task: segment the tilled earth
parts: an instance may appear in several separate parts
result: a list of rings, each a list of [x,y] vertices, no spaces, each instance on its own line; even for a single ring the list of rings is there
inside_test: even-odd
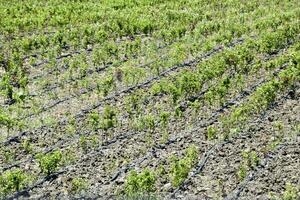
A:
[[[299,137],[299,130],[294,130],[294,125],[299,123],[300,118],[299,93],[297,99],[286,99],[276,102],[272,109],[266,112],[263,116],[258,118],[251,122],[249,130],[246,134],[222,146],[212,153],[202,172],[193,177],[182,189],[175,194],[176,198],[184,198],[188,195],[194,194],[194,196],[210,199],[225,197],[228,199],[240,198],[245,199],[268,199],[268,195],[272,192],[278,195],[283,193],[286,183],[299,185],[300,160],[299,151],[300,144]],[[239,180],[238,172],[242,158],[242,150],[255,150],[261,159],[258,167],[252,171],[249,179],[244,182]],[[276,120],[284,124],[284,132],[291,134],[283,139],[282,143],[275,147],[271,148],[272,142],[276,138],[276,134],[281,134],[273,127]]]
[[[237,35],[227,36],[212,23],[211,31],[204,34],[194,33],[193,28],[180,38],[170,42],[157,40],[154,35],[142,34],[117,39],[116,45],[134,44],[135,40],[141,40],[142,46],[139,52],[128,57],[124,49],[122,55],[110,57],[97,67],[94,61],[94,50],[102,48],[102,44],[88,46],[84,49],[74,51],[66,47],[61,55],[53,57],[54,67],[47,56],[35,55],[37,63],[32,64],[29,56],[24,58],[25,63],[24,67],[28,68],[30,95],[23,103],[9,102],[0,95],[0,105],[16,119],[21,121],[17,128],[10,129],[0,123],[1,142],[0,153],[0,176],[18,168],[29,177],[26,184],[19,189],[11,189],[4,198],[11,199],[126,199],[126,185],[133,169],[139,174],[147,169],[154,173],[155,179],[154,190],[149,193],[158,199],[286,199],[289,195],[297,199],[300,195],[300,78],[299,35],[295,20],[288,16],[299,16],[299,9],[292,5],[293,9],[286,8],[278,9],[276,23],[271,23],[274,18],[272,14],[259,13],[261,18],[240,19],[237,14],[237,21],[246,21],[248,26]],[[189,147],[195,147],[196,155],[183,180],[177,185],[172,182],[172,161],[184,158]],[[57,150],[61,153],[62,159],[56,169],[47,174],[42,170],[37,155],[49,155]],[[131,84],[124,80],[126,69],[134,76]],[[108,115],[113,119],[108,129],[99,122],[110,122],[104,117]],[[112,86],[104,93],[107,82],[97,82],[111,78]],[[82,188],[73,188],[76,179],[84,181]],[[234,16],[241,11],[245,15],[254,12],[256,5],[252,9],[234,12]],[[142,70],[144,74],[135,74],[132,69]],[[237,111],[247,112],[250,116],[244,116]],[[205,26],[198,27],[199,31],[206,27],[206,21],[202,21]],[[176,55],[186,50],[188,55]],[[269,92],[271,96],[265,96],[261,91]],[[80,66],[73,71],[71,64]],[[257,111],[253,105],[261,106]],[[124,78],[118,77],[118,71]],[[255,102],[259,99],[266,102]],[[262,5],[268,7],[267,3]]]
[[[169,158],[173,155],[183,155],[185,149],[192,144],[196,144],[199,150],[198,163],[190,173],[187,179],[177,188],[172,187],[167,181],[168,177],[160,176],[156,185],[159,194],[162,198],[169,199],[218,199],[222,198],[231,199],[270,199],[272,194],[279,197],[283,195],[287,184],[299,186],[300,157],[299,153],[300,142],[299,133],[300,111],[300,90],[296,88],[296,91],[283,93],[276,100],[266,111],[253,117],[241,133],[224,142],[220,141],[208,142],[204,136],[205,128],[197,127],[183,130],[176,135],[171,135],[167,142],[160,142],[160,137],[154,138],[154,144],[147,144],[146,133],[132,133],[131,137],[121,139],[92,150],[85,154],[80,153],[79,160],[75,163],[65,167],[51,177],[39,180],[36,184],[22,193],[17,193],[21,198],[42,199],[58,199],[75,198],[70,195],[70,183],[73,177],[80,176],[89,181],[89,189],[81,194],[77,194],[77,198],[81,196],[102,199],[115,199],[117,194],[121,190],[127,176],[131,169],[141,170],[145,168],[156,169],[162,164],[168,165]],[[248,171],[245,178],[241,180],[238,175],[243,158],[243,151],[255,151],[259,159],[259,164]],[[38,165],[25,162],[23,168],[38,171]],[[236,104],[241,104],[241,98]],[[211,122],[218,124],[217,120]],[[124,158],[123,161],[117,158]]]

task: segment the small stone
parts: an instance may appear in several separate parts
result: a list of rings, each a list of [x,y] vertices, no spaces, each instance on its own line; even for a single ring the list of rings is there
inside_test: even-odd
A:
[[[119,178],[116,180],[116,183],[119,185],[121,185],[125,183],[125,177],[123,176]]]
[[[168,183],[163,186],[163,191],[167,192],[171,190],[172,186],[171,183]]]

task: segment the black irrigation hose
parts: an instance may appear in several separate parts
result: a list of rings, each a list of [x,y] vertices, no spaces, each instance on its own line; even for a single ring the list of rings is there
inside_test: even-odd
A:
[[[32,113],[24,117],[20,118],[19,119],[19,120],[23,120],[27,118],[31,117],[37,114],[39,114],[60,104],[67,101],[85,94],[87,94],[92,91],[96,89],[95,87],[91,88],[86,88],[88,89],[81,91],[79,94],[75,94],[64,98],[59,100],[48,106],[46,106],[40,109],[38,113]],[[99,73],[114,65],[115,64],[109,64],[111,65],[107,65],[101,68],[97,68],[96,70],[90,70],[85,74],[77,78],[71,79],[71,80],[66,82],[66,84],[72,83],[72,81],[80,80],[85,77],[93,73]],[[146,67],[156,62],[160,61],[162,60],[156,60],[137,66],[140,67]],[[42,93],[51,91],[59,87],[59,84],[56,85],[43,91]],[[167,59],[167,57],[161,57],[163,61],[163,59]],[[124,62],[126,62],[125,59]],[[119,61],[122,62],[124,61]]]
[[[137,135],[133,133],[129,133],[131,134],[124,135],[120,135],[113,139],[109,141],[104,142],[101,147],[104,147],[114,143],[120,140],[127,139],[131,137],[132,136]],[[25,162],[19,162],[21,163],[12,164],[14,165],[7,166],[2,169],[4,171],[12,168],[13,167],[19,166],[21,164]],[[53,150],[54,148],[55,150],[55,146],[52,146],[52,147],[45,151],[45,152],[49,152]],[[30,161],[34,158],[31,158],[25,161],[26,162]],[[167,143],[169,144],[175,141],[168,141]],[[221,109],[219,109],[221,110],[216,112],[218,112],[222,111],[225,107]],[[63,144],[66,142],[62,142],[59,144]],[[206,91],[202,92],[204,94],[205,92]],[[226,107],[228,107],[227,105]],[[15,140],[14,142],[16,142]]]
[[[287,142],[285,142],[280,144],[276,147],[275,151],[267,153],[257,167],[254,168],[240,184],[236,186],[236,188],[229,193],[224,199],[225,200],[234,200],[238,199],[241,193],[249,182],[256,179],[256,173],[262,171],[267,167],[268,163],[275,159],[275,158],[279,156],[280,152],[288,146],[290,144]]]
[[[25,33],[21,34],[14,34],[4,35],[4,38],[7,40],[11,40],[23,38],[28,37],[34,36],[47,35],[55,34],[57,32],[53,31],[43,31],[41,32],[26,32],[26,35]]]
[[[233,137],[231,139],[218,144],[216,144],[209,149],[204,155],[202,159],[200,161],[195,168],[196,169],[194,173],[185,180],[179,187],[175,189],[171,195],[172,198],[174,198],[176,193],[182,189],[183,188],[185,184],[187,184],[190,179],[202,171],[209,157],[216,149],[220,148],[224,145],[237,138]],[[30,189],[24,189],[23,191],[15,193],[12,197],[18,197],[23,196],[29,193],[29,191],[47,181],[49,180],[44,178],[40,180],[37,183],[30,187],[27,187]],[[98,150],[95,150],[98,152],[92,152],[79,160],[84,160],[91,156],[95,156],[101,152],[103,148],[104,147],[117,141],[121,139],[119,137],[118,139],[114,139],[108,142],[107,142],[105,146],[102,145]],[[115,181],[120,174],[127,171],[133,166],[136,164],[134,163],[130,163],[132,164],[127,165],[127,167],[123,168],[116,173],[111,177],[111,181]],[[69,166],[68,166],[56,174],[54,179],[56,179],[59,175],[63,174],[68,171],[67,170]],[[166,144],[170,144],[178,140],[178,138],[174,138],[176,139],[166,141]],[[139,163],[140,163],[146,159],[148,158],[146,157],[138,159],[137,165]],[[187,132],[197,131],[196,130],[200,128],[201,128],[201,126],[199,127],[193,128],[192,130]],[[250,133],[245,132],[247,133],[241,135],[241,134],[237,136],[238,138],[246,135]],[[157,148],[166,148],[162,145],[161,145],[154,147]],[[124,136],[124,135],[120,137],[126,138],[128,137]],[[152,154],[154,151],[154,149],[151,149]],[[250,95],[250,92],[246,94]],[[278,71],[277,74],[279,73]],[[216,111],[219,112],[221,111]],[[212,115],[215,116],[217,115]],[[135,134],[130,134],[133,135]]]
[[[229,109],[233,106],[238,104],[237,103],[248,96],[253,92],[261,85],[266,82],[268,81],[264,79],[265,80],[261,81],[257,84],[256,84],[249,89],[247,90],[245,90],[235,98],[229,101],[219,109],[215,111],[207,121],[209,122],[199,125],[188,131],[183,131],[189,133],[190,133],[195,131],[209,126],[216,122],[219,115],[223,113],[226,110],[224,109]],[[158,145],[154,148],[165,148],[164,145],[167,145],[171,144],[177,141],[179,138],[176,138],[172,140],[169,140],[163,145]],[[283,65],[277,71],[273,73],[273,75],[277,74],[287,66],[288,65]],[[121,173],[121,171],[119,171],[113,176],[111,181],[115,180]],[[128,170],[132,164],[128,164],[131,165],[127,167],[122,171]],[[185,135],[185,136],[180,137],[181,140],[189,135]],[[178,135],[183,135],[182,132]]]
[[[229,108],[233,105],[235,105],[235,102],[239,100],[241,98],[243,98],[251,93],[252,92],[247,91],[243,91],[241,94],[234,99],[226,103],[221,109],[217,110],[213,116],[210,119],[208,124],[205,124],[198,128],[208,127],[207,126],[211,125],[216,122],[217,119],[216,119],[220,113],[224,112],[224,109],[228,109]],[[117,136],[116,138],[111,140],[104,143],[103,146],[106,146],[113,143],[121,139],[129,138],[128,137],[120,135],[122,136]],[[21,164],[25,162],[31,161],[34,158],[31,158],[23,162],[16,163],[14,164],[3,168],[4,171],[9,169],[13,167],[19,166]],[[281,66],[273,72],[274,77],[275,76],[283,69],[287,67],[287,64],[285,64]],[[257,87],[267,81],[265,80],[263,80],[258,83],[250,88],[250,91],[254,91]],[[56,146],[58,146],[62,145],[62,142],[60,142],[60,144],[55,145],[48,149],[46,149],[45,153],[49,152],[56,148]],[[275,54],[266,58],[265,60],[268,60],[278,55],[281,51],[278,51],[275,56]],[[197,96],[199,98],[205,94],[205,91],[206,93],[208,89],[206,89]],[[129,134],[129,136],[133,135],[135,134]],[[193,99],[195,98],[194,96]]]
[[[100,71],[106,70],[104,69],[109,67],[107,66],[116,65],[114,64],[119,65],[127,61],[127,59],[123,59],[125,60],[122,60],[117,63],[109,63],[105,65],[100,67],[96,67],[96,70],[91,70],[93,69],[88,70],[87,73],[79,77],[66,82],[67,84],[75,80],[79,80],[83,78],[96,72],[97,73],[102,72]],[[160,56],[160,58],[145,64],[138,65],[135,67],[145,67],[157,62],[163,60],[167,59],[167,56]],[[169,46],[170,46],[181,39],[180,37],[180,39],[176,39],[168,43],[158,47],[158,51],[160,49],[164,49]],[[59,87],[59,85],[55,85],[43,91],[43,92],[41,93],[50,91],[58,87]],[[40,75],[33,77],[32,80],[34,80],[43,76],[44,75]],[[51,74],[56,71],[56,69],[53,69],[47,74]],[[138,34],[137,36],[143,36],[142,34]],[[37,96],[35,95],[29,95],[32,96]],[[129,39],[135,39],[133,38],[135,37],[131,38]],[[145,34],[146,36],[148,35],[146,34]],[[90,51],[92,51],[91,49]],[[159,60],[160,59],[162,60]]]
[[[83,52],[92,52],[94,48],[92,47],[88,47],[90,48],[87,48],[79,50],[75,50],[72,52],[64,54],[61,55],[56,57],[55,60],[58,60],[56,61],[63,59],[63,58],[72,57],[75,55],[81,54]],[[138,35],[130,36],[126,36],[120,39],[120,38],[117,38],[117,40],[119,39],[119,41],[116,42],[125,41],[128,39],[132,40],[139,36],[150,36],[150,34],[136,34]],[[46,59],[42,61],[37,63],[32,64],[31,66],[35,67],[39,67],[40,66],[46,64],[50,62],[48,59]],[[68,46],[63,46],[62,49],[67,49],[71,47],[67,45]],[[37,54],[32,54],[34,55],[30,55],[30,57],[36,57],[39,55]],[[28,56],[27,56],[22,59],[24,59],[28,58]],[[47,53],[46,51],[45,53]]]
[[[28,37],[44,35],[48,35],[50,36],[56,33],[62,32],[66,32],[67,30],[67,34],[68,34],[73,31],[78,31],[78,28],[80,28],[83,26],[79,24],[71,24],[71,27],[70,25],[66,26],[56,26],[52,27],[53,29],[54,30],[46,31],[42,30],[38,31],[22,32],[22,34],[15,34],[3,35],[4,39],[11,39],[9,40],[18,39],[22,39]],[[99,26],[98,22],[92,22],[88,24],[89,26],[91,26],[96,29],[100,28],[102,26]],[[140,35],[144,35],[144,33],[140,33]],[[42,28],[47,28],[45,27],[44,27]],[[130,37],[129,35],[128,37]]]
[[[59,60],[66,57],[70,57],[76,54],[80,54],[82,52],[89,52],[93,51],[94,48],[92,47],[88,48],[84,48],[80,50],[75,50],[72,52],[61,55],[56,57],[56,58],[54,59]],[[145,36],[151,36],[151,34],[143,34],[139,33],[131,36],[126,36],[116,37],[115,40],[115,42],[119,42],[128,40],[128,39],[132,40],[136,38],[136,37]],[[49,52],[47,49],[46,51],[24,56],[22,59],[23,60],[30,59],[28,58],[33,57],[35,58]],[[42,61],[41,62],[32,64],[33,67],[37,67],[44,64],[49,63],[49,60],[46,59]],[[65,46],[61,46],[62,51],[63,50],[67,50],[71,48],[71,46],[69,45],[63,45]],[[115,38],[110,38],[110,39],[114,39]]]
[[[15,193],[12,195],[6,198],[8,200],[13,200],[17,199],[21,197],[29,197],[30,195],[29,196],[29,191],[39,186],[48,181],[52,181],[56,179],[60,175],[64,173],[64,171],[60,171],[60,172],[55,173],[45,177],[39,180],[34,184],[31,186],[27,187],[20,191]]]
[[[37,57],[49,52],[47,49],[46,51],[37,53],[32,53],[34,54],[27,55],[22,58],[23,61],[27,59],[30,59],[32,57],[33,58],[37,58]],[[67,50],[71,48],[71,46],[67,45],[59,47],[63,50]]]
[[[199,127],[197,128],[203,128],[208,126],[211,125],[217,121],[217,117],[222,113],[223,113],[225,109],[228,109],[234,105],[236,105],[235,101],[236,102],[253,92],[257,87],[261,85],[267,81],[266,79],[263,79],[257,83],[250,88],[249,90],[245,90],[240,93],[237,97],[232,100],[229,101],[219,109],[212,115],[208,121],[208,123],[203,124]],[[109,141],[107,141],[102,145],[105,146],[111,144],[123,139],[127,139],[131,136],[136,135],[134,134],[129,134],[128,137],[121,135]],[[20,164],[31,161],[34,158],[29,158],[28,160],[21,162],[2,168],[3,171],[7,170],[20,165]],[[277,68],[273,73],[273,76],[277,76],[279,72],[287,67],[289,65],[286,63]],[[56,148],[64,143],[64,145],[66,141],[60,141],[60,143],[50,148],[46,149],[45,153],[51,152],[52,151]],[[209,89],[206,89],[198,95],[196,96],[197,98],[201,98],[208,90]],[[277,55],[279,55],[280,51],[278,51],[276,55],[269,56],[269,57],[264,60],[268,60]],[[168,141],[167,144],[169,144],[175,141]],[[193,100],[196,100],[194,95]],[[187,102],[184,105],[188,106]],[[185,110],[188,107],[184,107]],[[187,100],[190,101],[190,99]],[[114,177],[117,178],[117,176]]]
[[[237,104],[235,102],[239,101],[238,100],[250,95],[253,91],[254,91],[261,85],[270,80],[266,79],[261,79],[259,82],[252,86],[251,87],[249,90],[245,90],[240,93],[237,97],[232,100],[225,103],[223,107],[217,110],[213,117],[211,117],[208,121],[207,119],[207,123],[202,124],[201,127],[205,127],[209,126],[213,124],[217,121],[215,117],[216,117],[222,113],[224,113],[225,109],[227,109]],[[287,67],[288,67],[288,63],[286,63],[282,65],[277,69],[273,72],[273,76],[277,76],[279,73]]]
[[[64,58],[71,57],[72,57],[77,54],[77,55],[82,53],[83,52],[91,52],[94,50],[95,46],[93,47],[86,48],[79,50],[73,50],[73,52],[66,53],[59,56],[54,59],[57,61],[58,61]],[[125,41],[129,39],[133,41],[136,37],[146,36],[150,38],[153,35],[149,34],[144,34],[140,33],[130,36],[123,36],[120,38],[115,38],[116,42],[115,40],[116,43],[123,41]],[[53,73],[58,70],[55,68],[45,73],[47,74],[38,75],[31,78],[30,80],[35,80],[44,76],[45,76],[49,75]],[[31,57],[38,57],[38,56],[48,52],[49,51],[46,51],[42,53],[38,53],[25,56],[22,59],[23,61]],[[33,67],[37,67],[50,62],[48,59],[46,59],[42,61],[41,62],[32,64],[31,66]],[[169,43],[170,44],[163,45],[160,47],[157,48],[159,49],[164,48],[171,45],[171,44],[176,42],[177,40],[176,38],[175,40]],[[107,67],[103,66],[105,67],[99,67],[94,72],[90,70],[88,71],[87,75],[99,71],[99,70],[102,71],[102,69],[101,68]],[[60,48],[66,50],[70,49],[71,46],[69,45],[65,45]],[[2,65],[6,71],[6,65],[7,61],[4,61],[0,63]],[[65,67],[61,67],[62,70],[59,70],[57,71],[62,72],[65,68]],[[125,59],[123,62],[124,62],[127,60]],[[33,96],[35,95],[31,95],[29,96]],[[55,88],[58,87],[57,85]],[[46,89],[45,93],[47,91]],[[0,47],[1,49],[1,45]]]
[[[217,46],[210,51],[206,53],[202,54],[191,60],[186,60],[185,62],[178,64],[176,64],[170,68],[162,72],[157,76],[149,79],[141,83],[134,86],[129,87],[113,94],[109,95],[102,100],[90,107],[82,110],[82,111],[75,115],[75,118],[81,118],[86,115],[90,111],[99,107],[105,102],[112,100],[118,101],[117,100],[118,97],[124,94],[129,94],[138,89],[146,88],[150,86],[152,82],[153,82],[160,79],[161,78],[166,76],[172,72],[180,68],[193,66],[210,57],[217,53],[222,51],[225,48],[222,46]],[[41,130],[47,126],[42,126],[33,131],[25,131],[21,132],[16,136],[14,136],[3,142],[0,143],[5,146],[11,143],[11,142],[15,142],[19,141],[20,137],[24,136],[31,132],[38,131],[36,130]],[[235,40],[227,46],[229,48],[237,45],[242,43],[244,41],[243,37]],[[46,108],[46,107],[41,110],[46,110],[60,103],[68,100],[66,97],[65,99],[59,100]],[[58,123],[61,125],[66,124],[66,120],[62,120]]]
[[[171,198],[175,198],[176,193],[180,191],[182,189],[189,183],[191,178],[192,178],[198,174],[202,171],[207,161],[210,156],[214,151],[228,143],[230,143],[237,139],[242,138],[249,135],[251,133],[249,132],[243,131],[242,134],[240,134],[231,138],[230,139],[214,145],[214,147],[213,147],[206,153],[204,155],[200,161],[195,168],[196,169],[194,173],[187,178],[183,183],[174,190],[170,196]],[[274,102],[273,104],[269,106],[269,110],[273,109],[279,105],[275,103],[277,102]],[[260,118],[264,118],[266,114],[266,112],[265,112],[260,115]],[[285,95],[280,99],[285,99],[289,97],[289,94]]]
[[[141,83],[122,90],[112,95],[108,96],[102,101],[90,107],[83,110],[74,117],[76,118],[80,118],[82,117],[92,110],[97,108],[101,106],[105,101],[113,100],[117,100],[117,96],[118,97],[124,94],[129,94],[138,89],[146,88],[150,86],[152,82],[153,82],[167,76],[168,75],[172,72],[178,69],[186,67],[190,67],[195,65],[212,56],[217,53],[222,51],[225,48],[221,46],[217,46],[219,47],[216,47],[212,50],[204,54],[202,54],[191,60],[188,60],[182,63],[178,64],[176,64],[168,69],[162,72],[157,76],[149,79]],[[232,47],[242,43],[245,39],[240,38],[230,44],[227,48]]]
[[[94,69],[88,69],[87,72],[78,77],[74,78],[72,78],[62,83],[60,83],[54,84],[49,87],[49,86],[39,93],[41,93],[41,94],[52,91],[53,90],[59,87],[60,87],[61,84],[69,84],[73,82],[73,81],[77,81],[82,79],[86,77],[95,73],[99,73],[109,68],[121,65],[121,64],[126,62],[129,60],[127,59],[123,59],[115,63],[113,62],[108,63],[102,66],[99,66]],[[150,66],[150,65],[165,59],[167,59],[167,57],[165,56],[161,56],[160,59],[156,59],[147,63],[138,65],[136,65],[136,67],[141,68],[145,67]],[[157,50],[163,49],[173,44],[174,43],[169,43],[158,47]],[[56,70],[53,70],[50,74],[54,72]],[[31,96],[37,96],[35,95],[28,95]]]
[[[200,93],[196,95],[190,97],[186,100],[180,104],[179,108],[183,111],[188,107],[190,102],[193,102],[197,100],[200,100],[209,89],[209,87]],[[285,52],[291,45],[295,44],[296,41],[294,41],[290,40],[285,47],[275,52],[272,52],[272,54],[268,54],[263,60],[265,62],[271,60],[271,59],[276,57],[281,56],[281,54]],[[285,64],[281,66],[273,72],[273,75],[276,76],[278,72],[286,67],[288,63],[285,63]],[[235,70],[234,72],[229,74],[228,78],[230,79],[234,77],[237,74]],[[249,65],[254,65],[255,63],[253,62],[251,63],[247,64]],[[259,86],[262,83],[258,83]]]
[[[89,52],[93,51],[94,47],[89,47],[91,48],[84,48],[80,50],[75,50],[72,52],[64,54],[61,55],[56,57],[55,60],[61,60],[62,58],[71,57],[76,54],[80,54],[83,52]],[[144,36],[151,36],[151,34],[143,34],[139,33],[131,36],[121,36],[121,38],[117,37],[115,42],[119,42],[128,40],[133,40],[137,37]],[[46,51],[25,56],[21,59],[25,60],[30,58],[31,57],[36,58],[41,55],[50,52],[46,50]],[[42,61],[41,62],[32,64],[31,66],[33,67],[37,67],[44,64],[49,63],[49,60],[46,59]],[[67,50],[71,48],[71,46],[69,45],[65,45],[60,48],[63,50]],[[36,79],[40,77],[35,77],[32,79]],[[110,39],[112,39],[111,37]]]
[[[92,51],[92,48],[86,48],[88,49],[80,50],[76,50],[70,53],[64,54],[59,56],[54,59],[59,60],[60,60],[64,58],[71,57],[75,56],[73,55],[81,54],[83,51],[90,52]],[[32,64],[33,67],[38,67],[42,65],[47,64],[50,62],[48,59],[46,59],[42,61],[37,63]]]

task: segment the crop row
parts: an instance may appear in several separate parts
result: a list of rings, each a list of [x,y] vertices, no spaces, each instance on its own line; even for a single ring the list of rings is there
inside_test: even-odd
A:
[[[262,88],[265,88],[266,86],[267,85],[273,82],[271,81],[267,83],[262,86],[258,89],[257,89],[255,93],[251,95],[252,96],[262,95],[260,92],[261,87]],[[282,72],[281,73],[281,77],[282,75],[282,74],[286,74],[287,72],[293,68],[294,67],[291,67],[287,69]],[[205,158],[205,159],[200,162],[199,161],[200,165],[198,166],[200,166],[204,165],[205,161],[207,158]],[[200,169],[201,170],[196,170],[197,172],[201,171],[202,167],[198,169]],[[250,96],[250,100],[251,102],[252,98]],[[96,154],[91,154],[94,156],[96,156]],[[294,80],[294,82],[297,81],[299,80]],[[293,78],[293,76],[289,77],[292,78]],[[284,84],[283,82],[282,84]],[[213,149],[215,149],[214,147]]]
[[[217,57],[216,61],[218,59]],[[88,112],[90,111],[85,111]],[[24,134],[23,133],[23,135],[24,135]]]
[[[210,29],[214,30],[215,28],[219,29],[221,28],[221,24],[224,24],[222,23],[216,23],[220,25],[213,25],[215,24],[210,25],[209,23],[209,25],[201,26],[201,29],[198,29],[197,33],[199,34],[199,30],[205,30],[210,32]],[[242,30],[237,30],[241,28],[242,27],[235,26],[231,26],[233,25],[229,26],[230,27],[233,29],[232,32],[237,32],[234,34],[236,34]],[[18,78],[13,78],[16,79],[20,79],[19,83],[20,81],[21,83],[21,80],[25,79],[25,83],[26,81],[26,77],[24,78],[20,77]],[[20,76],[24,76],[25,75],[21,75],[25,72],[22,72],[22,69],[21,72],[18,74],[21,74]],[[255,26],[259,26],[259,23],[255,25]],[[273,26],[275,25],[276,27],[276,23],[272,22],[274,23]],[[15,75],[12,76],[17,76],[16,72]],[[226,25],[227,29],[228,27],[228,25]],[[16,64],[18,65],[18,61]],[[259,11],[260,13],[262,12],[260,11]],[[281,18],[277,19],[280,20],[280,19]],[[229,23],[232,24],[234,23]],[[18,46],[20,46],[19,44]],[[222,13],[221,14],[222,16]],[[205,27],[206,26],[208,27]]]
[[[297,92],[300,74],[299,61],[299,25],[297,19],[300,13],[298,7],[290,8],[293,2],[283,4],[279,2],[267,4],[252,2],[232,8],[234,2],[224,3],[211,2],[205,7],[213,10],[204,10],[200,7],[185,9],[186,5],[190,6],[197,2],[189,1],[171,3],[180,7],[180,14],[173,15],[187,29],[175,37],[168,35],[177,24],[173,23],[166,31],[159,27],[171,19],[164,20],[145,37],[130,38],[130,34],[139,34],[139,31],[119,32],[106,42],[108,38],[102,39],[106,45],[101,45],[92,39],[96,30],[87,34],[91,43],[82,45],[74,44],[65,50],[60,40],[58,48],[51,52],[47,46],[42,47],[38,45],[30,49],[15,49],[17,42],[34,39],[40,35],[25,36],[7,36],[12,45],[8,41],[1,50],[1,91],[6,97],[1,96],[0,100],[7,103],[0,108],[0,130],[3,140],[0,150],[1,175],[0,180],[0,196],[15,198],[51,190],[61,197],[62,184],[68,187],[82,187],[86,184],[90,185],[90,190],[101,195],[122,194],[133,195],[146,192],[169,191],[173,197],[189,186],[207,166],[210,159],[217,163],[219,159],[213,155],[223,148],[230,149],[227,144],[249,131],[249,122],[257,117],[265,115],[267,110],[273,109],[278,101],[297,98]],[[42,50],[46,54],[37,56],[32,61],[44,61],[49,59],[49,63],[39,67],[35,67],[19,58],[36,50]],[[249,168],[242,163],[256,163],[257,153],[248,152],[241,161],[241,167],[236,175],[246,177]],[[163,17],[172,12],[162,0],[149,9],[163,8],[160,13]],[[132,4],[130,8],[126,6],[121,9],[125,13],[133,7],[140,16],[140,5]],[[238,188],[244,186],[234,179],[232,184]],[[273,9],[279,11],[268,15],[262,13]],[[193,15],[193,11],[204,13],[205,16]],[[129,33],[129,38],[122,41],[116,38],[127,37]],[[73,42],[79,38],[75,33]],[[232,17],[242,13],[243,17]],[[208,23],[199,19],[212,20]],[[29,91],[38,94],[30,96]],[[77,27],[73,30],[83,31]],[[112,50],[109,45],[117,47]],[[131,44],[133,49],[129,52]],[[219,10],[224,6],[224,11]]]
[[[58,102],[65,102],[60,100],[59,100]],[[52,105],[57,105],[57,103],[55,103]],[[140,88],[138,87],[137,87],[135,88]],[[43,110],[45,110],[44,108]],[[155,79],[155,78],[154,77],[154,79]],[[146,82],[147,82],[147,81],[146,80]],[[129,88],[129,90],[130,90],[130,89]],[[67,98],[68,100],[68,97]],[[52,106],[51,105],[51,107],[52,107]]]

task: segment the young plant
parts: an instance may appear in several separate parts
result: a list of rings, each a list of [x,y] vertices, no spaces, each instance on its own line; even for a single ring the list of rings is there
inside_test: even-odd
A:
[[[105,106],[104,110],[101,116],[97,111],[95,111],[89,114],[88,119],[88,123],[93,130],[102,129],[106,131],[107,130],[110,128],[114,127],[117,123],[116,115],[116,111],[110,106]]]
[[[16,101],[13,98],[14,93],[12,84],[11,83],[11,77],[7,74],[5,74],[2,78],[2,79],[0,83],[0,89],[1,89],[0,91],[7,99],[6,103],[10,105],[14,103]]]
[[[10,193],[18,191],[24,187],[27,183],[28,178],[22,170],[18,169],[14,169],[14,170],[7,171],[3,173],[0,177],[0,197],[3,196],[5,196]]]
[[[198,151],[196,147],[194,146],[190,146],[186,151],[184,158],[178,159],[177,157],[173,157],[172,160],[170,174],[171,182],[174,187],[177,187],[182,184],[187,177],[190,171],[195,164],[198,156]]]
[[[210,125],[207,129],[207,136],[208,140],[212,140],[216,138],[217,133],[217,129],[215,127],[211,126]]]
[[[89,114],[88,117],[88,123],[93,130],[97,130],[99,128],[101,117],[99,113],[97,112],[93,112]]]
[[[142,100],[141,98],[141,94],[136,92],[137,93],[135,93],[131,95],[126,97],[125,100],[125,104],[126,112],[128,113],[129,117],[129,118],[133,118],[134,113],[139,113],[141,109]]]
[[[110,128],[114,127],[117,123],[116,115],[116,111],[110,106],[107,106],[104,108],[102,120],[100,124],[100,128],[104,130],[108,130]]]
[[[82,136],[84,135],[80,136],[79,143],[79,145],[85,153],[91,148],[93,148],[97,146],[98,142],[97,138],[95,137],[97,136]]]
[[[45,154],[38,154],[36,157],[39,163],[39,167],[40,167],[42,173],[44,173],[48,176],[55,172],[57,169],[59,165],[62,160],[62,153],[58,150],[51,153]]]
[[[130,172],[129,176],[127,177],[125,185],[125,192],[127,196],[134,196],[138,194],[149,193],[154,191],[155,187],[156,178],[153,172],[148,169],[146,169],[139,173],[139,174],[135,171],[134,170]]]
[[[5,163],[10,163],[14,161],[15,161],[16,156],[15,152],[11,149],[7,148],[7,150],[5,147],[1,147],[0,152],[0,157],[3,161]]]
[[[71,185],[71,192],[74,193],[78,193],[85,190],[86,188],[87,190],[87,180],[86,180],[82,178],[74,178],[73,180],[72,178]]]
[[[133,67],[131,66],[127,66],[122,69],[124,73],[124,81],[126,85],[127,86],[131,85],[135,85],[137,84],[146,77],[146,72],[144,68]]]
[[[104,97],[108,95],[109,92],[113,90],[116,86],[115,80],[113,76],[114,75],[110,75],[106,76],[103,80],[102,78],[101,80],[97,82],[97,91],[103,95]]]
[[[168,112],[161,112],[160,115],[160,122],[163,128],[166,128],[168,123],[169,118],[171,114]]]
[[[153,131],[155,127],[155,120],[154,116],[149,114],[150,115],[147,115],[142,118],[142,121],[144,128],[148,129]]]
[[[289,183],[287,183],[285,189],[285,190],[282,197],[283,200],[295,200],[300,198],[300,192],[299,194],[300,190],[298,188]]]
[[[247,176],[247,172],[251,169],[254,169],[259,163],[259,158],[256,152],[254,151],[243,151],[242,154],[243,159],[242,159],[238,173],[238,176],[240,180],[245,180],[243,179]]]
[[[32,145],[29,139],[27,139],[22,142],[22,146],[26,153],[31,153],[33,149],[32,146]]]
[[[153,132],[155,128],[155,119],[153,115],[152,114],[148,114],[148,115],[138,117],[138,119],[137,117],[133,123],[133,128],[137,130],[137,131],[148,130],[151,132]]]
[[[254,151],[244,151],[242,154],[244,163],[246,163],[248,167],[253,169],[255,167],[259,164],[259,158],[256,152]]]
[[[7,129],[7,139],[9,136],[10,131],[16,124],[17,126],[17,122],[14,119],[10,117],[5,113],[0,111],[0,126],[5,126]]]
[[[241,179],[241,181],[245,179],[246,178],[248,169],[247,168],[245,165],[241,165],[239,168],[238,175],[240,181]]]

